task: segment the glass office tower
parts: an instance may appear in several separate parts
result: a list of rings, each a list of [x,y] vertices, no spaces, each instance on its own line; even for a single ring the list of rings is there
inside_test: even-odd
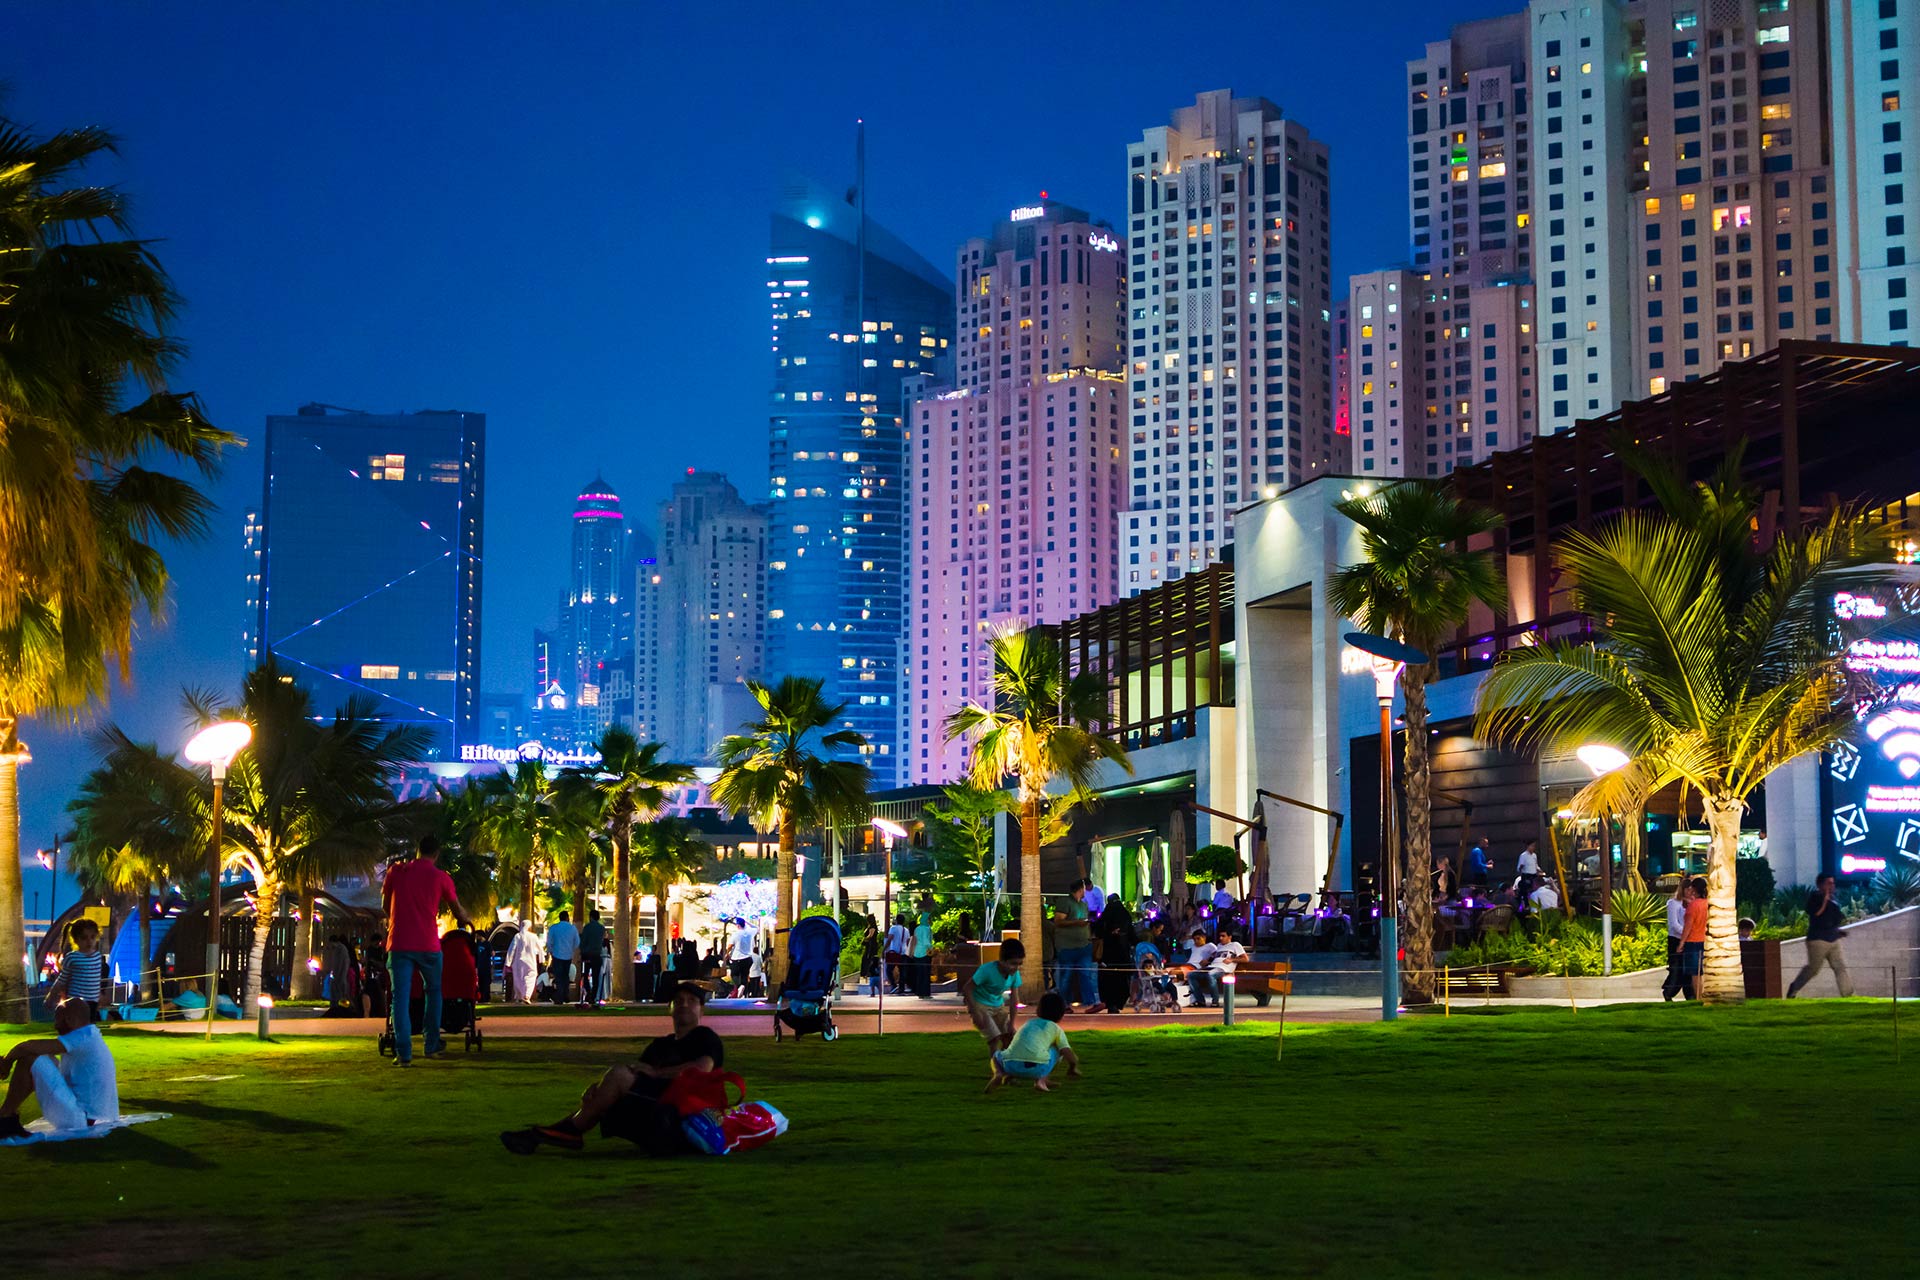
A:
[[[869,740],[863,754],[879,786],[894,786],[898,776],[904,584],[903,379],[941,370],[950,345],[954,312],[952,284],[942,273],[868,216],[862,236],[860,211],[845,197],[803,179],[789,182],[772,218],[768,273],[774,369],[770,423],[770,523],[768,545],[767,675],[803,674],[825,677],[825,696],[848,704],[844,722]]]
[[[307,404],[296,415],[267,418],[263,501],[258,515],[258,647],[312,692],[318,711],[327,715],[354,694],[370,697],[381,719],[425,728],[432,734],[425,759],[457,759],[460,747],[479,743],[481,570],[484,414],[447,411],[378,415]]]

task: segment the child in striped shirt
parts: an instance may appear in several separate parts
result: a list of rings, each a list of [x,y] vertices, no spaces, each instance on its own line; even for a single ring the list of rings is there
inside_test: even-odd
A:
[[[92,919],[82,919],[68,927],[69,940],[74,949],[63,958],[61,969],[48,991],[46,1001],[49,1007],[56,1006],[62,997],[71,997],[84,1002],[88,1009],[90,1021],[98,1021],[98,1011],[106,985],[107,958],[100,948],[100,929]]]

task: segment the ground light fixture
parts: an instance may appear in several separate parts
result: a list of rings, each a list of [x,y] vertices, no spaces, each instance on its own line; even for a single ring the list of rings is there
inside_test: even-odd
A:
[[[1612,918],[1611,913],[1612,861],[1610,835],[1603,820],[1601,825],[1600,854],[1602,869],[1602,976],[1611,975]],[[1630,762],[1630,756],[1620,748],[1604,743],[1587,743],[1576,749],[1575,755],[1597,779],[1623,767]]]
[[[1370,657],[1380,717],[1380,868],[1382,1008],[1383,1021],[1396,1021],[1400,1002],[1400,979],[1398,945],[1398,888],[1396,875],[1392,731],[1392,706],[1396,684],[1406,665],[1424,666],[1430,659],[1422,650],[1390,638],[1363,632],[1348,632],[1344,637],[1346,644]]]
[[[884,837],[885,857],[883,891],[883,917],[888,931],[892,926],[891,897],[891,876],[894,841],[907,838],[908,832],[903,826],[886,818],[874,817],[870,821],[872,827]],[[876,1034],[884,1034],[884,1003],[887,985],[890,977],[883,934],[880,962],[880,981],[877,990]]]
[[[215,723],[200,730],[186,745],[184,754],[190,763],[208,766],[213,784],[212,831],[208,857],[210,892],[207,921],[206,959],[208,971],[207,1036],[211,1038],[217,1013],[221,915],[220,880],[222,870],[224,785],[227,773],[235,756],[251,742],[252,727],[243,721],[232,720]]]

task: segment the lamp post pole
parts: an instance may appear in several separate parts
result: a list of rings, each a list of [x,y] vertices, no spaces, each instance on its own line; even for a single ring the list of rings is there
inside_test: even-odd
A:
[[[1601,911],[1603,976],[1611,974],[1612,917],[1611,912],[1612,871],[1612,847],[1610,823],[1603,811],[1598,820],[1602,883]],[[1575,755],[1589,770],[1596,780],[1626,765],[1629,761],[1627,754],[1618,748],[1604,743],[1588,743],[1576,749]],[[1638,816],[1633,813],[1622,813],[1622,842],[1624,851],[1627,839],[1626,823]],[[1574,904],[1569,902],[1563,905],[1571,913]]]
[[[223,836],[223,808],[226,760],[214,760],[212,764],[212,835],[208,853],[209,891],[208,937],[206,948],[206,962],[209,974],[207,1002],[207,1039],[212,1038],[216,1014],[221,951],[221,883]]]
[[[223,862],[224,787],[228,770],[234,758],[251,740],[252,728],[243,721],[225,721],[206,726],[188,743],[184,753],[190,763],[208,765],[213,788],[212,805],[211,840],[208,853],[209,888],[208,935],[206,950],[208,973],[207,1012],[207,1039],[212,1037],[217,1010],[221,946],[221,873]]]
[[[1394,846],[1395,838],[1391,709],[1396,671],[1392,665],[1377,664],[1375,673],[1380,722],[1380,870],[1381,895],[1380,914],[1380,948],[1382,983],[1382,1016],[1384,1021],[1396,1021],[1400,999],[1400,981],[1398,947],[1397,851]]]
[[[880,982],[878,987],[876,1033],[884,1035],[884,1004],[887,985],[892,976],[887,959],[885,937],[890,935],[892,924],[891,901],[891,883],[892,863],[895,840],[907,836],[905,827],[886,819],[877,817],[870,820],[872,825],[884,838],[883,917],[889,933],[882,938],[880,961]]]

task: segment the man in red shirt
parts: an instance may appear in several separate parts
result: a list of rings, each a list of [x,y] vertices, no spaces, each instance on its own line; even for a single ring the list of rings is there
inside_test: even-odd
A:
[[[387,944],[393,996],[391,1004],[395,1039],[395,1066],[411,1067],[411,1014],[408,997],[416,970],[423,976],[426,1004],[423,1011],[425,1058],[439,1058],[443,1047],[441,1035],[443,956],[438,925],[441,904],[448,904],[460,925],[470,929],[472,922],[460,903],[452,879],[436,865],[440,844],[433,835],[421,838],[418,858],[390,866],[382,887],[388,929]]]

